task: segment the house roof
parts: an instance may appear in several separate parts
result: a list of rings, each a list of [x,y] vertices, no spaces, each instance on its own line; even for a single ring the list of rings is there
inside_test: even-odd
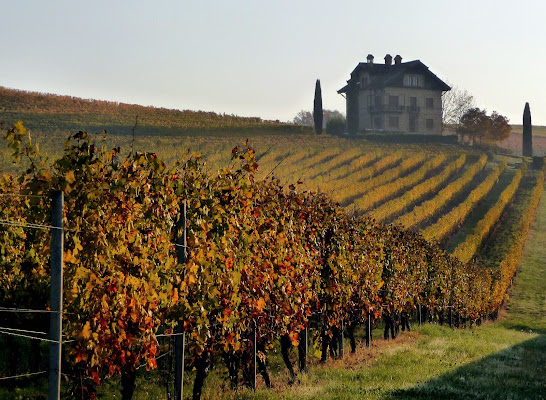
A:
[[[338,90],[338,94],[347,92],[349,85],[353,79],[357,79],[362,72],[367,72],[369,75],[369,82],[364,88],[371,89],[389,87],[404,87],[404,76],[408,74],[421,74],[425,76],[424,85],[422,88],[436,90],[449,91],[451,88],[444,82],[429,70],[428,67],[419,60],[412,61],[393,65],[370,63],[359,63],[355,69],[351,72],[351,79],[347,81],[349,84]]]

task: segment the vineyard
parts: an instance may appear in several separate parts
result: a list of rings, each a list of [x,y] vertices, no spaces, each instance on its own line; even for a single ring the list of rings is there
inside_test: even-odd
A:
[[[142,135],[212,135],[231,134],[244,132],[269,134],[302,133],[310,133],[312,128],[276,121],[263,120],[257,117],[242,117],[234,115],[219,114],[212,112],[168,109],[106,101],[23,91],[0,87],[0,110],[2,121],[10,126],[18,121],[23,120],[27,126],[35,132],[40,132],[47,135],[64,133],[77,127],[92,132],[106,130],[112,134],[121,135],[132,135],[135,130]]]
[[[121,376],[123,398],[132,398],[137,367],[155,368],[166,350],[157,338],[185,334],[186,361],[193,367],[193,398],[199,398],[212,365],[225,363],[231,387],[254,385],[251,369],[257,369],[268,387],[267,359],[279,337],[287,367],[292,368],[288,354],[294,346],[300,353],[300,372],[307,368],[305,360],[313,355],[312,346],[322,360],[341,350],[336,344],[343,331],[354,344],[355,329],[385,323],[385,336],[395,335],[395,322],[414,318],[457,326],[468,326],[496,316],[507,296],[535,210],[543,192],[544,172],[535,170],[520,158],[502,158],[454,146],[386,145],[327,137],[292,136],[288,137],[258,136],[247,143],[243,137],[137,138],[133,144],[128,137],[95,138],[83,132],[73,134],[62,151],[50,150],[46,159],[21,123],[8,130],[2,155],[19,161],[17,169],[3,175],[0,182],[1,310],[40,310],[47,306],[50,281],[50,232],[51,197],[56,191],[64,194],[64,263],[63,366],[68,382],[65,389],[70,397],[94,398],[99,385],[113,376]],[[30,326],[47,331],[47,323],[39,316],[0,313],[2,332],[21,332]],[[501,247],[491,241],[502,229],[500,221],[509,221]],[[496,264],[482,264],[484,251],[495,254]],[[510,218],[515,198],[518,202],[519,218]]]

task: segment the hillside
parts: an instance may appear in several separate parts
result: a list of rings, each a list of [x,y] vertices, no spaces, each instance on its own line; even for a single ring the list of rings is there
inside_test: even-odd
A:
[[[521,131],[513,131],[509,138],[499,143],[499,147],[511,150],[514,155],[522,155],[522,146],[523,140]],[[546,153],[546,136],[541,135],[541,128],[544,128],[539,126],[540,127],[533,127],[533,154],[536,156],[544,156]]]
[[[496,364],[504,349],[519,351],[520,344],[531,336],[495,328],[499,324],[485,324],[484,331],[493,341],[474,341],[470,329],[452,330],[428,324],[393,342],[377,340],[386,317],[394,313],[407,313],[416,325],[424,309],[429,321],[471,328],[498,312],[517,266],[528,228],[543,190],[544,175],[516,158],[501,158],[458,146],[372,143],[327,136],[293,135],[288,145],[284,137],[265,135],[250,138],[253,149],[233,146],[246,142],[244,135],[225,136],[176,137],[136,136],[134,145],[146,153],[131,153],[122,161],[133,143],[130,136],[91,137],[98,142],[88,146],[84,135],[78,135],[60,163],[51,172],[28,176],[38,185],[62,184],[66,189],[67,285],[65,351],[78,350],[76,361],[83,369],[95,350],[114,352],[119,348],[108,337],[123,319],[125,303],[131,305],[131,325],[122,326],[143,344],[130,349],[138,360],[159,367],[157,372],[140,371],[137,389],[148,397],[163,398],[165,388],[155,379],[169,368],[162,357],[172,353],[169,329],[159,318],[152,320],[146,307],[156,306],[143,291],[164,290],[157,298],[168,302],[200,296],[207,303],[176,319],[196,321],[211,334],[187,336],[188,366],[203,342],[220,350],[240,339],[233,355],[239,357],[238,349],[250,343],[246,329],[253,321],[269,319],[256,334],[276,350],[267,353],[275,386],[281,398],[300,398],[310,381],[325,371],[320,364],[320,324],[349,323],[353,315],[366,315],[374,331],[372,349],[365,349],[361,340],[354,356],[326,363],[333,375],[348,376],[340,364],[354,360],[360,374],[376,373],[363,360],[378,359],[379,373],[397,360],[389,356],[402,347],[411,360],[428,360],[423,369],[405,379],[407,366],[396,370],[389,384],[369,378],[391,394],[401,389],[416,392],[436,390],[436,383],[459,383],[450,373],[477,369],[471,365]],[[19,192],[11,176],[4,173],[1,191],[6,246],[12,249],[2,265],[5,279],[19,279],[16,265],[30,248],[26,242],[34,239],[36,249],[47,249],[48,236],[27,234],[19,226],[29,220],[28,229],[37,229],[49,222],[48,203],[34,183]],[[284,320],[300,332],[307,327],[310,348],[316,348],[308,356],[310,375],[301,374],[293,393],[277,353]],[[23,339],[16,345],[9,341],[26,327],[18,320],[3,323],[11,330],[3,340],[0,373],[9,376],[39,369],[40,348],[31,353]],[[177,270],[166,268],[176,265],[171,233],[179,198],[185,199],[190,248],[189,261]],[[108,364],[112,357],[91,365],[94,382],[103,381],[99,398],[113,398],[119,391],[119,379],[109,377],[118,365]],[[204,398],[217,397],[219,386],[228,398],[241,398],[241,392],[229,392],[225,369],[219,361],[203,389]],[[316,267],[325,253],[321,232],[333,232],[329,268],[335,268],[336,284],[322,291],[323,276]],[[14,285],[2,307],[37,309],[45,302]],[[44,140],[44,135],[37,139],[43,152],[53,159],[61,157],[60,134]],[[161,276],[185,276],[183,283],[154,285],[156,273],[151,267],[161,269]],[[112,293],[147,303],[137,307],[121,301],[114,320],[110,310],[118,306]],[[184,390],[203,387],[197,372],[188,371]],[[101,161],[87,161],[97,152],[95,144],[116,150]],[[374,387],[345,385],[348,399],[361,392],[375,391]],[[179,168],[164,169],[158,159],[174,166],[190,148],[192,157]],[[264,390],[265,380],[258,382],[258,398],[275,398],[275,392]],[[453,367],[430,355],[439,351],[456,361]],[[495,261],[485,268],[465,262],[484,257]],[[428,243],[414,233],[401,231],[395,225],[406,226],[437,243]],[[48,282],[37,268],[33,284],[45,286]],[[153,352],[137,354],[150,338]],[[329,398],[322,388],[312,384],[318,398]],[[96,340],[89,332],[104,337],[90,347],[78,344]],[[519,398],[528,398],[526,385],[518,385]],[[30,364],[15,362],[19,348]],[[535,374],[523,376],[526,383],[537,381]],[[322,306],[320,301],[329,301],[335,314]],[[330,203],[322,194],[330,196],[345,208]],[[14,146],[2,149],[6,161]],[[525,358],[541,366],[540,356]],[[34,155],[32,151],[24,151],[23,162]],[[233,154],[245,163],[238,169]],[[95,256],[95,243],[101,245],[99,258]],[[131,270],[131,281],[119,278]],[[13,141],[15,130],[24,131],[20,124],[11,130]],[[328,322],[320,322],[326,313],[332,314]],[[494,394],[496,389],[475,384]],[[244,299],[230,307],[230,299]],[[144,337],[141,333],[145,327],[151,334]],[[155,257],[154,248],[164,249]],[[108,240],[101,239],[108,228]],[[456,387],[451,391],[470,392]],[[149,257],[150,267],[142,267]],[[100,298],[103,302],[82,300]],[[31,189],[32,200],[25,199]]]
[[[533,126],[533,136],[535,137],[539,136],[542,137],[546,137],[546,126]],[[511,125],[512,127],[513,132],[516,133],[522,134],[523,132],[523,126],[521,125]]]
[[[233,115],[219,114],[212,112],[168,109],[106,101],[24,91],[0,86],[0,121],[9,126],[21,119],[30,130],[46,133],[70,132],[76,130],[84,130],[90,132],[98,132],[105,130],[114,134],[132,134],[138,116],[136,132],[140,135],[222,134],[249,132],[254,134],[303,133],[311,133],[311,128],[298,125],[265,120],[257,117],[241,117]]]

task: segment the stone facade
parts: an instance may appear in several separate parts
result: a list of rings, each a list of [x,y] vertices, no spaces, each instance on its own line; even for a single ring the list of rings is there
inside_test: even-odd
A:
[[[442,128],[442,93],[451,89],[418,60],[405,63],[401,63],[401,56],[396,56],[394,65],[391,64],[392,58],[388,54],[385,58],[385,64],[373,64],[373,56],[369,55],[367,63],[360,63],[351,74],[351,79],[347,81],[347,85],[337,92],[346,94],[347,104],[347,116],[349,133],[363,132],[386,132],[428,134],[441,134]]]

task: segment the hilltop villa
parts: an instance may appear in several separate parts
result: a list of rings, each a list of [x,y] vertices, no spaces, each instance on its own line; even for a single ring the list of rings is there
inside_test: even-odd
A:
[[[359,132],[389,132],[431,134],[441,134],[442,128],[442,93],[451,89],[448,85],[431,72],[428,67],[418,60],[402,63],[402,58],[399,54],[394,59],[394,65],[392,56],[388,54],[384,57],[385,64],[375,64],[373,55],[369,54],[366,63],[359,63],[352,72],[346,86],[337,91],[346,98],[347,127],[350,135]]]

